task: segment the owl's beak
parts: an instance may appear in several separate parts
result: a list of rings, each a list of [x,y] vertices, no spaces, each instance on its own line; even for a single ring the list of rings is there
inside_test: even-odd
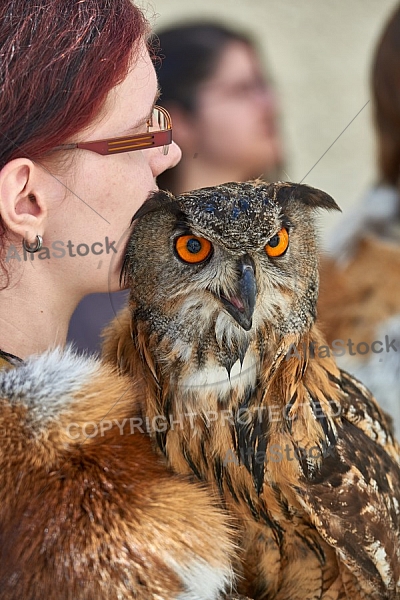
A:
[[[244,330],[249,331],[252,326],[252,318],[256,301],[257,289],[254,270],[254,264],[251,258],[247,254],[239,260],[238,266],[240,275],[238,283],[237,293],[229,297],[221,295],[221,299],[225,309],[236,321]]]

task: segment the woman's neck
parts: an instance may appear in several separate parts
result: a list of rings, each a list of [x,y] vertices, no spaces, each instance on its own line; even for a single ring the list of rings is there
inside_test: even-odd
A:
[[[36,272],[31,274],[24,273],[19,281],[12,282],[0,293],[0,347],[3,351],[24,359],[31,354],[41,353],[49,348],[65,344],[68,330],[69,321],[80,298],[69,298],[67,293],[62,294],[51,281],[43,280],[43,273]]]

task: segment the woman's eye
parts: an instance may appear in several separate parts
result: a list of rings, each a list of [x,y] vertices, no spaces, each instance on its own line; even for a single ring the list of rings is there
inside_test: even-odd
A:
[[[207,239],[193,235],[184,235],[177,238],[175,242],[175,249],[178,256],[181,260],[187,263],[194,264],[205,261],[211,254],[212,250],[212,245]]]
[[[278,233],[273,236],[265,246],[265,250],[268,256],[273,257],[277,257],[283,255],[287,249],[289,244],[289,236],[287,228],[282,228]]]

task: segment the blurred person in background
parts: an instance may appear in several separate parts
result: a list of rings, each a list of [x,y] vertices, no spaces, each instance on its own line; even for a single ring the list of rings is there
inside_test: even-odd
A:
[[[279,179],[282,165],[282,142],[278,122],[278,109],[276,95],[263,66],[256,46],[250,36],[215,23],[192,22],[162,30],[155,37],[152,45],[159,48],[155,65],[162,94],[159,103],[170,111],[174,128],[174,140],[180,145],[183,156],[180,165],[157,179],[158,186],[177,194],[200,187],[211,186],[230,181],[243,181],[261,176],[270,181]],[[126,302],[126,291],[112,294],[94,294],[83,299],[72,317],[68,337],[78,349],[99,352],[101,343],[100,332]]]
[[[171,111],[174,124],[174,137],[183,152],[180,165],[158,179],[159,186],[176,194],[196,188],[215,185],[230,181],[243,181],[259,176],[273,181],[279,176],[282,165],[282,142],[278,124],[278,110],[276,94],[263,67],[259,52],[253,40],[246,34],[212,22],[188,22],[157,31],[160,60],[156,68],[162,93],[160,104]]]
[[[400,77],[400,4],[390,18],[383,31],[376,48],[371,69],[371,82],[373,102],[373,114],[377,146],[378,181],[352,213],[344,216],[328,247],[332,257],[324,261],[321,268],[321,286],[318,317],[330,344],[337,340],[343,340],[345,344],[336,342],[339,366],[358,377],[373,393],[381,405],[393,418],[397,437],[400,438]]]

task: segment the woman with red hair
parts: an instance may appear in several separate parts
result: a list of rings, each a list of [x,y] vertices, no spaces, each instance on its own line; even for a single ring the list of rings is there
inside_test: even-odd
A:
[[[142,13],[128,0],[5,0],[0,7],[0,259],[1,263],[0,332],[0,599],[132,599],[217,598],[229,582],[231,543],[226,519],[207,491],[170,472],[152,450],[146,434],[140,425],[139,389],[94,359],[81,358],[64,349],[70,316],[81,298],[89,293],[119,290],[119,273],[124,244],[132,215],[156,187],[156,176],[179,161],[180,149],[173,143],[168,112],[157,107],[158,85],[146,43],[149,28]]]

